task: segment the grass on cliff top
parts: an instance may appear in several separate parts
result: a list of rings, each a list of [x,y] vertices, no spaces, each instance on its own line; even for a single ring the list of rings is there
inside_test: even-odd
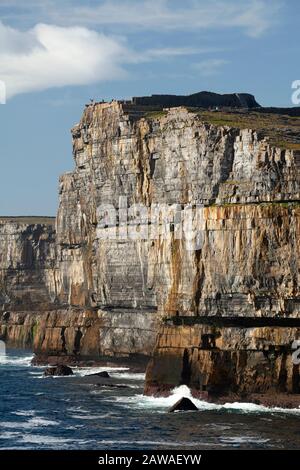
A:
[[[29,225],[36,224],[53,225],[55,222],[55,217],[32,216],[0,216],[0,222],[12,222],[28,224]]]
[[[238,110],[234,112],[196,110],[195,108],[190,108],[190,111],[195,112],[202,121],[218,126],[228,126],[240,129],[252,129],[257,131],[263,135],[269,138],[270,144],[284,149],[299,150],[300,152],[300,117],[292,117],[284,115],[252,112],[239,112]]]
[[[146,113],[145,114],[145,118],[154,119],[158,119],[163,117],[167,115],[167,111],[161,110],[157,110],[155,111],[150,111]]]

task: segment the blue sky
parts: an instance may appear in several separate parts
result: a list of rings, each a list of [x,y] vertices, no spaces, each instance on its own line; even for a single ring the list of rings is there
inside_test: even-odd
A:
[[[262,105],[291,106],[291,83],[300,78],[299,62],[300,4],[298,0],[158,0],[25,0],[0,0],[0,80],[6,83],[7,103],[0,105],[1,138],[0,215],[56,215],[58,178],[60,174],[73,168],[70,129],[80,118],[84,105],[90,98],[107,100],[156,93],[187,94],[203,90],[209,90],[221,93],[234,92],[251,92]]]

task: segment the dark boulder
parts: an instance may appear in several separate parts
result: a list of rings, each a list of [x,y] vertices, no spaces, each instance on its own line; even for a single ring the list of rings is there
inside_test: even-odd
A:
[[[108,372],[107,371],[104,371],[100,372],[86,375],[89,377],[95,377],[93,376],[97,377],[106,378],[111,378]]]
[[[189,398],[183,397],[174,404],[168,411],[168,412],[185,411],[194,411],[199,409],[196,406]]]
[[[73,372],[71,368],[65,365],[57,365],[59,366],[52,367],[48,367],[44,372],[44,376],[68,376],[73,375]]]

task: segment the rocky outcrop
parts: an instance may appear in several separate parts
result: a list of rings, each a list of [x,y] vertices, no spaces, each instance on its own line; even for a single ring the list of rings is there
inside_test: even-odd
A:
[[[296,352],[292,347],[294,341],[300,338],[300,321],[296,321],[294,327],[285,326],[277,319],[277,324],[282,326],[257,326],[245,327],[242,322],[231,319],[231,327],[220,318],[206,323],[198,319],[194,325],[163,326],[159,332],[155,353],[148,366],[146,387],[145,392],[149,394],[168,394],[177,384],[184,384],[190,387],[194,396],[208,400],[235,401],[241,399],[248,401],[258,400],[264,404],[268,399],[274,405],[280,406],[285,403],[282,394],[299,394],[299,365],[293,362],[293,356]],[[293,406],[298,406],[294,400]],[[251,325],[255,325],[254,318]]]
[[[66,376],[69,376],[73,375],[73,370],[69,367],[65,365],[62,364],[55,367],[49,367],[45,369],[44,374],[45,377]]]
[[[59,362],[68,362],[72,363],[94,361],[105,356],[114,357],[141,356],[149,356],[154,348],[157,320],[152,312],[120,311],[107,311],[91,309],[71,308],[64,309],[58,309],[50,311],[30,312],[6,312],[0,315],[0,327],[1,337],[11,347],[33,348],[37,356],[35,360],[36,363],[48,363],[55,364]]]
[[[162,109],[159,105],[147,106],[143,103],[115,102],[109,103],[94,103],[86,107],[81,120],[72,130],[75,170],[61,177],[55,243],[42,243],[41,233],[32,249],[37,256],[34,271],[40,286],[39,294],[27,300],[23,286],[32,283],[29,269],[21,276],[21,291],[14,287],[20,265],[6,262],[12,250],[9,244],[4,245],[2,263],[6,279],[13,279],[9,296],[1,281],[3,311],[1,323],[2,336],[13,344],[33,345],[40,358],[52,361],[107,356],[149,355],[154,348],[146,379],[146,393],[165,393],[178,384],[188,384],[195,395],[215,398],[225,394],[235,396],[261,394],[298,393],[298,366],[292,361],[293,341],[298,339],[300,324],[299,259],[300,169],[299,126],[297,118],[233,110],[214,112],[183,108]],[[196,217],[197,228],[191,241],[187,238],[183,222],[188,213]],[[39,304],[37,316],[29,313],[31,302]],[[10,277],[10,264],[15,266],[14,276]],[[10,299],[16,299],[20,291],[20,303]],[[42,247],[48,246],[45,256]]]

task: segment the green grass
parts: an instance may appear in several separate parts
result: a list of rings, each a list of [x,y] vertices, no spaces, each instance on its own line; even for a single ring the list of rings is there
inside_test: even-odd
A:
[[[161,110],[157,110],[159,111],[152,111],[145,113],[145,118],[152,119],[159,119],[167,115],[167,111]]]
[[[204,122],[218,126],[227,126],[239,129],[251,129],[255,130],[263,136],[267,137],[270,144],[283,149],[300,150],[300,117],[293,117],[277,114],[259,113],[250,111],[245,113],[237,111],[226,112],[222,111],[214,111],[196,110],[190,107],[190,111],[195,112],[200,119]]]
[[[299,150],[300,152],[300,143],[296,143],[285,141],[277,141],[275,140],[271,142],[275,144],[273,145],[280,147],[278,148],[282,148],[292,150]]]
[[[237,129],[251,129],[257,131],[260,136],[267,138],[270,145],[286,150],[293,150],[300,151],[300,117],[292,117],[280,114],[266,113],[260,113],[253,111],[243,112],[238,110],[228,111],[209,111],[204,109],[187,107],[187,110],[196,114],[201,121],[220,127],[226,126]],[[160,110],[154,110],[145,113],[145,119],[159,119],[167,115],[168,111]]]

